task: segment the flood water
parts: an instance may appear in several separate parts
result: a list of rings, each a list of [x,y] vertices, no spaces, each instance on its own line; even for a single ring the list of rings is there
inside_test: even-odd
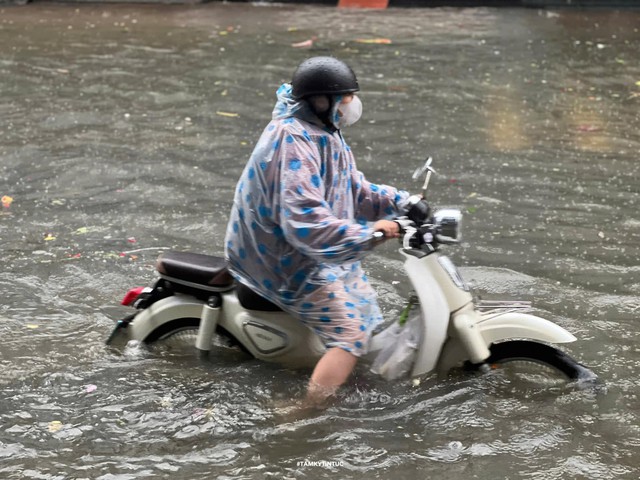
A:
[[[640,474],[640,334],[640,216],[638,212],[640,131],[640,12],[464,9],[391,9],[387,11],[339,11],[330,7],[209,4],[195,7],[35,5],[0,9],[0,196],[4,196],[0,220],[0,476],[7,479],[270,478],[319,478],[592,479],[637,478]],[[280,405],[302,395],[309,372],[292,372],[222,352],[202,361],[190,351],[168,354],[135,346],[116,352],[103,345],[115,319],[127,312],[117,304],[127,288],[152,283],[154,258],[167,247],[220,255],[235,183],[258,135],[269,120],[277,88],[306,56],[334,54],[349,62],[359,75],[364,118],[345,134],[367,178],[417,191],[409,175],[430,154],[439,173],[432,181],[430,199],[434,205],[461,207],[465,213],[464,243],[448,250],[479,297],[532,300],[539,314],[567,328],[580,339],[565,349],[599,374],[599,389],[526,387],[497,375],[426,377],[417,388],[407,381],[386,384],[362,367],[329,409],[302,417],[287,417]],[[387,317],[396,317],[410,288],[403,282],[397,245],[386,243],[365,262]]]

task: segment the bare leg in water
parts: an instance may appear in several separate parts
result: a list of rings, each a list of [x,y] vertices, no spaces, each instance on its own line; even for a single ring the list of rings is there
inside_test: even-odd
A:
[[[330,348],[317,363],[310,380],[307,391],[307,401],[312,404],[317,405],[324,403],[327,399],[335,394],[339,387],[345,383],[351,374],[357,362],[357,357],[346,351],[340,348]]]

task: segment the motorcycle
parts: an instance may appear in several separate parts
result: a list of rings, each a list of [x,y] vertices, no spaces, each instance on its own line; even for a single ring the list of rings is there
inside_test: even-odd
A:
[[[530,313],[531,304],[520,301],[475,302],[470,289],[451,260],[441,252],[441,246],[460,244],[462,217],[461,210],[448,208],[432,212],[425,200],[430,177],[434,172],[430,159],[412,175],[416,180],[426,173],[421,196],[412,201],[424,215],[396,219],[401,224],[400,253],[404,258],[404,270],[414,292],[399,321],[372,335],[366,360],[373,362],[373,371],[390,380],[408,375],[415,379],[431,372],[445,373],[453,368],[462,366],[474,370],[486,370],[514,364],[552,372],[563,381],[594,379],[593,372],[553,345],[574,342],[577,338],[559,325]],[[136,309],[134,313],[118,321],[107,343],[136,341],[149,344],[190,332],[197,350],[206,354],[221,345],[236,346],[256,359],[292,367],[313,367],[326,350],[324,344],[315,332],[243,284],[235,282],[229,272],[224,258],[188,252],[168,251],[159,256],[156,267],[159,278],[152,287],[131,289],[121,303]]]

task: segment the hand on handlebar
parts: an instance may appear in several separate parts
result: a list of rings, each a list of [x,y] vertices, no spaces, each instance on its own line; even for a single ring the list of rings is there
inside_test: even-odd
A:
[[[387,220],[378,220],[373,226],[374,231],[379,231],[383,233],[385,238],[396,238],[400,237],[400,228],[399,224],[393,221]]]

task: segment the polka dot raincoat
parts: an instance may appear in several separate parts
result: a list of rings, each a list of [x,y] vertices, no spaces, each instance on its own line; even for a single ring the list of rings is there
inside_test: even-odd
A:
[[[391,187],[369,183],[357,169],[352,152],[338,129],[326,127],[304,101],[293,100],[290,84],[284,84],[279,88],[272,120],[263,132],[238,182],[226,235],[225,253],[232,273],[238,280],[305,323],[322,337],[327,347],[340,347],[358,356],[366,353],[368,340],[373,329],[382,319],[375,294],[362,270],[360,261],[372,247],[372,229],[369,222],[404,214],[409,194]],[[337,100],[330,117],[337,118]]]

